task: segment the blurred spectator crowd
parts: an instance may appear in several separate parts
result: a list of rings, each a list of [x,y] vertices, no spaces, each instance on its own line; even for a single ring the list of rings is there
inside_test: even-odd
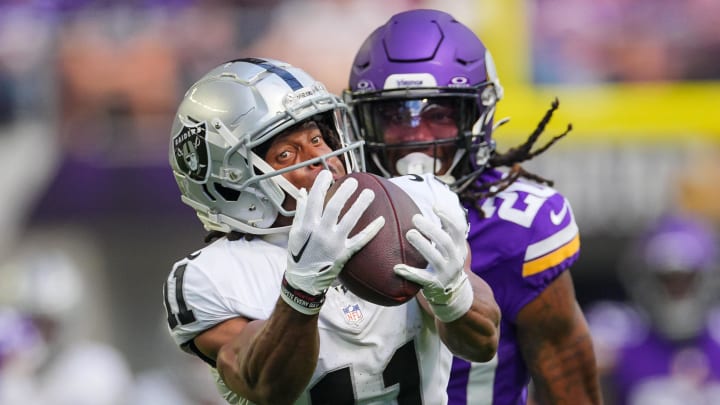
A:
[[[535,24],[532,28],[534,77],[537,83],[593,84],[616,82],[639,82],[693,80],[717,80],[720,76],[720,3],[712,0],[690,0],[686,1],[664,0],[535,0],[529,1]]]

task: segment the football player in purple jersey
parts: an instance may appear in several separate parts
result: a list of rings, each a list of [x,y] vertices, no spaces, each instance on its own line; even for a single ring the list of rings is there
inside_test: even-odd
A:
[[[691,404],[720,404],[720,312],[717,307],[718,290],[720,290],[719,246],[715,231],[693,216],[675,214],[664,216],[648,227],[630,248],[618,269],[618,275],[632,303],[605,301],[594,304],[586,313],[593,335],[606,398],[611,403],[620,405]]]
[[[585,318],[576,300],[569,268],[577,260],[580,246],[578,229],[567,199],[551,187],[551,182],[524,170],[519,164],[541,153],[566,133],[561,134],[536,151],[531,149],[559,104],[555,101],[527,142],[504,153],[497,152],[493,138],[495,108],[503,93],[490,53],[474,33],[447,13],[433,10],[413,10],[394,15],[388,22],[371,33],[357,53],[351,70],[346,98],[351,104],[366,143],[365,152],[369,171],[389,177],[400,175],[431,173],[446,182],[460,197],[468,213],[471,225],[468,237],[472,253],[472,270],[490,284],[502,312],[500,345],[496,357],[488,363],[473,363],[455,357],[448,389],[450,404],[524,404],[527,400],[529,383],[532,379],[539,402],[550,404],[593,404],[601,402],[592,342]]]

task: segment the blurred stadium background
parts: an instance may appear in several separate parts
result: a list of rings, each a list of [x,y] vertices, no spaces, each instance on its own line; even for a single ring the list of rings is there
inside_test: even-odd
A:
[[[570,198],[582,235],[582,258],[572,271],[582,307],[600,299],[624,297],[614,273],[621,251],[639,229],[668,209],[692,210],[718,226],[720,213],[720,2],[709,0],[670,1],[642,0],[397,0],[239,0],[235,1],[159,0],[0,0],[0,183],[5,194],[0,203],[0,309],[41,311],[62,320],[62,339],[97,341],[119,352],[126,371],[115,379],[133,393],[124,403],[210,404],[216,401],[202,366],[174,347],[165,329],[161,287],[173,261],[200,246],[204,233],[190,208],[182,205],[166,159],[171,119],[184,90],[206,70],[225,60],[246,56],[273,57],[302,66],[338,94],[344,87],[354,53],[369,32],[400,10],[425,7],[446,10],[477,31],[491,50],[506,91],[497,116],[513,118],[495,134],[501,150],[512,147],[531,133],[555,96],[560,99],[560,109],[547,129],[546,140],[573,122],[572,134],[526,167],[556,181],[556,187]],[[0,336],[13,325],[0,319]],[[56,272],[57,267],[79,275],[76,279]]]

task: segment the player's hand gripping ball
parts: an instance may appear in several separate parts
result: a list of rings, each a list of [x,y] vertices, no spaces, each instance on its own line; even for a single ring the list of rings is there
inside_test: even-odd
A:
[[[428,263],[412,245],[405,238],[407,231],[414,227],[411,217],[421,212],[411,198],[399,187],[385,178],[368,173],[352,173],[334,182],[327,194],[326,201],[331,197],[343,181],[351,177],[358,181],[358,188],[350,198],[341,212],[341,217],[363,189],[368,188],[374,191],[375,198],[350,233],[350,237],[367,226],[372,220],[380,216],[385,217],[385,224],[376,236],[367,244],[350,258],[339,274],[339,278],[343,285],[356,295],[370,302],[385,306],[396,306],[408,301],[418,293],[420,286],[395,274],[393,267],[397,264],[401,263],[420,268],[427,267]]]

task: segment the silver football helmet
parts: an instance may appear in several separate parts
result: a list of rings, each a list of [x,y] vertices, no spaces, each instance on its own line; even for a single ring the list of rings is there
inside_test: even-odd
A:
[[[187,91],[174,119],[170,147],[169,160],[184,203],[192,207],[207,230],[261,234],[284,232],[290,227],[273,227],[278,215],[292,216],[295,212],[284,209],[282,204],[287,196],[297,198],[299,190],[284,178],[282,174],[308,165],[320,163],[327,167],[326,159],[335,156],[341,157],[348,173],[363,170],[362,143],[355,138],[354,124],[347,107],[341,99],[329,93],[324,86],[302,70],[280,61],[268,59],[246,58],[227,62],[211,70]],[[322,133],[334,152],[276,171],[257,153],[257,147],[289,128],[308,120],[321,121],[332,130],[330,134]]]

